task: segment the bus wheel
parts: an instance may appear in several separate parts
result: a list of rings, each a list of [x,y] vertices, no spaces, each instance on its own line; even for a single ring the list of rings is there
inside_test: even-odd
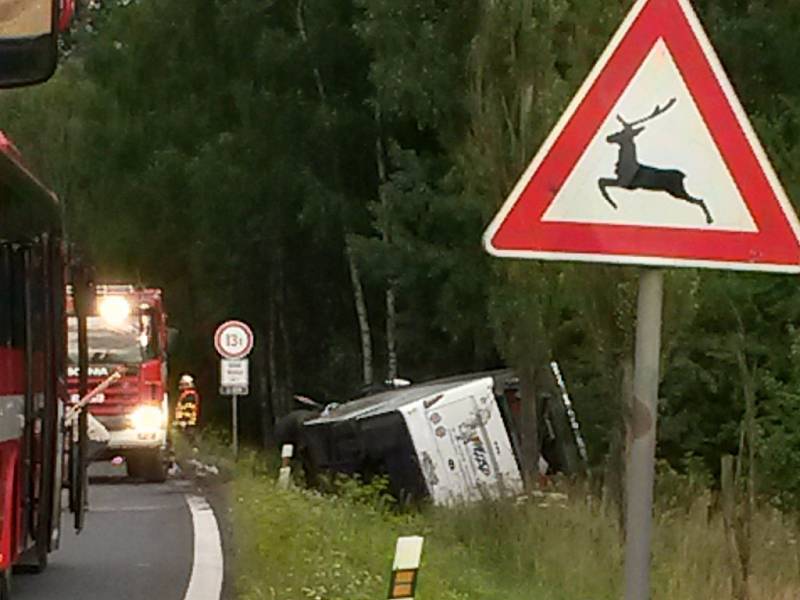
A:
[[[19,562],[14,567],[14,572],[24,574],[39,574],[46,570],[48,563],[48,553],[46,545],[37,541],[34,547],[27,552],[21,557]]]
[[[5,570],[0,573],[0,600],[11,600],[11,567]]]
[[[41,573],[47,569],[48,563],[48,551],[46,543],[37,543],[36,548],[36,561],[33,567],[33,573],[37,574]]]

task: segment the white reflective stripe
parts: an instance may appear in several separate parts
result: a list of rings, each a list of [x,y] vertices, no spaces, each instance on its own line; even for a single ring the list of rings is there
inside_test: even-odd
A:
[[[222,588],[224,565],[220,536],[217,520],[212,509],[205,498],[188,494],[185,498],[191,512],[194,532],[194,556],[191,576],[184,600],[219,600]]]
[[[415,570],[419,568],[421,560],[424,538],[420,536],[405,536],[397,539],[393,570]]]
[[[24,412],[25,408],[25,395],[4,395],[0,396],[0,442],[4,442],[13,439],[17,439],[21,437],[24,430],[25,420]]]

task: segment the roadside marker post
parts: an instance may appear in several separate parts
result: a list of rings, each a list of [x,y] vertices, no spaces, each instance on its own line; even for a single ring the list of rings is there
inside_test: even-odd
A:
[[[637,0],[598,61],[483,235],[485,251],[497,257],[644,266],[639,281],[636,327],[634,393],[628,425],[630,438],[626,459],[626,503],[625,600],[649,599],[654,471],[663,295],[663,272],[651,267],[687,267],[787,273],[800,273],[800,222],[689,0]]]
[[[408,537],[400,537],[397,541],[392,571],[388,599],[392,600],[396,599],[413,600],[416,589],[424,538],[420,536],[410,536]]]
[[[279,470],[278,485],[279,488],[284,490],[289,488],[291,480],[291,470],[290,461],[293,455],[293,444],[284,444],[281,453],[282,464]]]

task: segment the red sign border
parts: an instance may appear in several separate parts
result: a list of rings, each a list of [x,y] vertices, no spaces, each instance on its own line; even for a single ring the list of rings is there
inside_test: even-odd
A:
[[[214,343],[217,353],[224,358],[232,360],[242,359],[248,356],[252,350],[254,345],[254,335],[251,328],[245,322],[238,320],[229,320],[219,325],[214,334]],[[220,339],[225,329],[233,326],[237,326],[243,329],[247,336],[248,342],[243,352],[235,354],[225,353],[222,348]]]
[[[670,266],[704,267],[789,272],[800,272],[800,223],[695,13],[687,0],[638,0],[573,101],[485,233],[484,246],[491,255],[506,257]],[[702,231],[697,229],[556,222],[543,222],[541,218],[659,38],[666,43],[703,118],[756,223],[758,232]]]

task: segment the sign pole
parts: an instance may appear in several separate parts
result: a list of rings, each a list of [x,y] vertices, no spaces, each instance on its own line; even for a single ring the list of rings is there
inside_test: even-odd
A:
[[[238,459],[238,397],[235,393],[232,397],[232,448],[234,457]]]
[[[633,405],[630,409],[629,438],[626,460],[626,537],[625,560],[625,600],[647,600],[650,596],[649,582],[651,551],[653,490],[654,484],[657,411],[663,294],[663,274],[661,270],[649,269],[640,275],[637,315]]]

